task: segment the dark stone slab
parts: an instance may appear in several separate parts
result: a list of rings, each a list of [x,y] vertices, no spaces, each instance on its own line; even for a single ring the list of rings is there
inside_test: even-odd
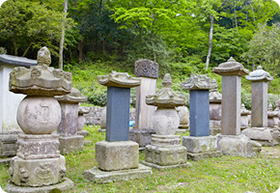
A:
[[[190,90],[190,136],[209,136],[209,90]]]

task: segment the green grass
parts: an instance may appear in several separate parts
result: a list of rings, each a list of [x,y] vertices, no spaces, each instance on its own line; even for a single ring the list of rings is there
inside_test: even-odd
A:
[[[280,182],[280,160],[269,153],[280,155],[280,147],[265,147],[262,154],[257,158],[247,158],[227,156],[216,158],[205,159],[200,161],[189,161],[193,166],[189,168],[173,169],[162,171],[153,170],[153,174],[143,179],[137,179],[106,184],[96,184],[83,178],[82,172],[98,165],[95,159],[95,143],[105,139],[105,133],[101,133],[97,132],[99,127],[88,126],[84,128],[90,132],[90,136],[85,139],[93,141],[93,145],[85,146],[83,152],[72,153],[65,156],[66,160],[67,177],[74,181],[75,185],[71,192],[80,192],[84,191],[91,192],[123,192],[186,192],[195,193],[199,192],[228,193],[242,193],[249,191],[259,193],[270,192],[274,192],[279,188]],[[0,166],[0,184],[3,189],[9,178],[8,170],[8,166]],[[144,153],[140,152],[140,161],[144,160]]]

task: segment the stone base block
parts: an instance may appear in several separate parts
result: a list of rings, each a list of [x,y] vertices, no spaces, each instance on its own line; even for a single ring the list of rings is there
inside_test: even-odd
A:
[[[13,158],[12,159],[10,163],[10,170],[9,168],[10,178],[11,182],[19,186],[42,186],[56,184],[58,183],[64,178],[66,170],[65,165],[65,160],[64,156],[60,156],[60,158],[39,159],[29,160],[25,160],[17,156]]]
[[[188,162],[181,164],[177,164],[173,165],[163,166],[148,162],[144,161],[140,162],[145,165],[156,169],[159,170],[173,169],[178,168],[185,168],[193,166]]]
[[[256,141],[265,146],[272,146],[274,145],[273,141],[273,137],[270,128],[262,127],[254,127],[252,128],[244,129],[242,132],[242,134],[246,135],[246,136],[255,141]]]
[[[67,154],[72,152],[83,151],[84,137],[85,136],[79,135],[75,135],[71,136],[72,135],[68,136],[62,137],[59,138],[60,144],[59,149],[61,154]]]
[[[138,143],[140,147],[145,147],[146,145],[150,145],[151,143],[151,137],[152,139],[151,135],[156,133],[155,132],[153,129],[142,129],[132,128],[134,129],[130,129],[129,134],[129,140]]]
[[[94,143],[92,141],[88,140],[84,140],[84,146],[92,145]]]
[[[80,135],[84,136],[84,137],[90,134],[88,131],[84,130],[80,131],[77,131],[77,134]]]
[[[5,158],[1,159],[0,157],[0,166],[3,165],[10,165],[10,160],[11,162],[12,158]]]
[[[210,152],[194,153],[188,152],[187,154],[187,158],[191,160],[197,161],[200,160],[207,158],[218,157],[222,156],[222,153],[218,151],[213,151],[215,152]]]
[[[185,146],[186,147],[188,152],[193,153],[209,152],[213,152],[217,151],[217,137],[215,136],[204,136],[198,137],[188,136],[184,136],[183,139],[183,146]]]
[[[176,130],[176,134],[183,134],[187,132],[189,130],[187,129],[180,129],[180,128]]]
[[[155,164],[161,166],[169,166],[176,165],[185,164],[187,159],[187,152],[186,148],[182,146],[166,147],[162,147],[150,145],[147,145],[145,151],[145,162]]]
[[[107,172],[109,171],[103,171],[99,169],[96,167],[93,168],[84,172],[83,171],[83,176],[87,179],[93,182],[98,183],[108,183],[117,181],[128,180],[139,178],[144,178],[152,174],[151,168],[148,167],[141,164],[139,164],[139,168],[126,170],[113,171]]]
[[[152,146],[167,147],[181,146],[181,136],[177,135],[159,135],[153,134],[152,137],[151,144]]]
[[[213,136],[218,134],[221,133],[221,121],[215,120],[210,120],[209,124],[210,128],[209,126],[210,130],[210,135],[214,135]]]
[[[234,136],[236,135],[217,135],[217,149],[221,152],[226,155],[236,156],[247,157],[257,157],[262,149],[262,145],[259,143],[250,139],[250,138],[242,134],[241,135]]]
[[[111,142],[104,141],[96,143],[95,148],[96,156],[96,160],[98,163],[101,170],[107,171],[124,170],[138,168],[139,153],[138,149],[139,147],[137,143],[131,141],[127,141]]]
[[[16,155],[18,146],[17,145],[16,143],[18,139],[18,132],[6,132],[4,133],[0,133],[0,158],[3,157],[11,157]]]
[[[105,133],[106,133],[106,129],[99,129],[98,132]]]
[[[70,192],[70,189],[74,187],[74,183],[69,179],[65,178],[60,183],[53,185],[46,186],[40,187],[24,187],[18,186],[10,182],[7,183],[6,187],[6,191],[9,193],[46,193],[65,192]]]

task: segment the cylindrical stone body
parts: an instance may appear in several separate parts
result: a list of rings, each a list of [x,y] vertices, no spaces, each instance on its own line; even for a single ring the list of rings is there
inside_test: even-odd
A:
[[[141,85],[136,88],[136,108],[135,125],[134,127],[138,129],[152,129],[153,127],[152,121],[154,113],[155,113],[155,107],[153,106],[147,105],[145,101],[146,100],[146,96],[150,95],[154,95],[156,90],[156,83],[157,79],[144,77],[141,77]]]
[[[106,141],[110,142],[119,141],[128,141],[129,139],[129,121],[130,99],[130,88],[111,87],[107,87],[107,103],[106,124]]]
[[[83,114],[80,115],[78,115],[77,132],[78,131],[82,131],[86,123],[86,119]]]
[[[249,120],[248,119],[248,115],[241,115],[240,123],[241,129],[244,129],[248,127],[249,125],[248,126]]]
[[[222,96],[223,94],[222,101],[222,117],[221,128],[222,126],[221,133],[223,135],[236,135],[240,134],[240,119],[241,93],[241,77],[233,75],[234,76],[222,76]]]
[[[252,82],[251,85],[252,90],[251,93],[251,126],[254,127],[266,127],[267,125],[267,99],[268,87],[268,83],[266,82]]]
[[[106,129],[106,108],[104,108],[101,112],[100,125],[101,129]]]
[[[209,136],[209,90],[190,90],[190,136]]]

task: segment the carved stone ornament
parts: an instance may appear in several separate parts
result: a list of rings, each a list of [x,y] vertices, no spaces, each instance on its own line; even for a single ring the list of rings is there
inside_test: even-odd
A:
[[[88,114],[90,112],[90,108],[88,107],[79,107],[78,114],[81,115]]]
[[[51,60],[50,54],[49,50],[45,47],[44,47],[38,51],[38,66],[32,66],[28,69],[24,67],[15,67],[13,71],[10,74],[9,87],[11,92],[18,93],[23,93],[28,95],[39,96],[45,96],[64,95],[70,93],[72,86],[72,74],[68,72],[64,72],[63,70],[59,69],[54,69],[53,67],[49,67]]]
[[[240,113],[241,111],[241,116],[244,116],[252,114],[250,113],[252,112],[246,109],[244,104],[242,104],[241,106]]]
[[[212,80],[211,78],[207,77],[207,75],[201,75],[191,74],[191,77],[186,81],[188,82],[183,82],[179,85],[181,85],[183,89],[192,90],[209,90],[217,87],[217,84],[215,79]]]
[[[236,61],[235,61],[233,57],[230,57],[230,58],[227,62],[219,64],[219,65],[220,66],[213,68],[213,72],[220,75],[225,76],[236,75],[242,77],[248,74],[249,72],[249,70],[245,69],[243,65],[240,63]]]
[[[146,104],[161,107],[169,107],[167,108],[181,106],[185,105],[187,101],[185,97],[175,94],[171,88],[172,82],[170,74],[167,73],[167,75],[166,73],[162,82],[163,87],[159,92],[154,95],[150,95],[146,96]]]
[[[278,112],[277,111],[273,111],[273,108],[271,103],[270,105],[269,103],[268,107],[267,111],[268,110],[267,114],[269,118],[277,117],[278,116]]]
[[[209,94],[209,102],[212,103],[217,103],[221,104],[222,100],[222,94],[218,92],[218,90],[219,89],[215,88],[211,90]]]
[[[135,69],[134,73],[136,77],[146,77],[153,78],[157,79],[158,77],[159,66],[156,62],[146,59],[142,59],[135,62]]]
[[[100,84],[104,86],[110,87],[114,87],[129,88],[136,87],[140,85],[141,84],[141,80],[140,78],[136,78],[132,77],[126,73],[122,73],[113,71],[108,75],[101,75],[97,76],[97,79]]]
[[[254,71],[249,73],[249,75],[245,77],[247,81],[248,80],[254,82],[268,82],[273,80],[273,77],[267,72],[263,70],[261,66],[259,66],[258,65],[257,70]]]
[[[61,102],[75,103],[86,102],[87,100],[87,96],[82,96],[79,90],[75,88],[72,88],[70,93],[66,95],[60,96],[55,96],[55,100],[56,99]]]

